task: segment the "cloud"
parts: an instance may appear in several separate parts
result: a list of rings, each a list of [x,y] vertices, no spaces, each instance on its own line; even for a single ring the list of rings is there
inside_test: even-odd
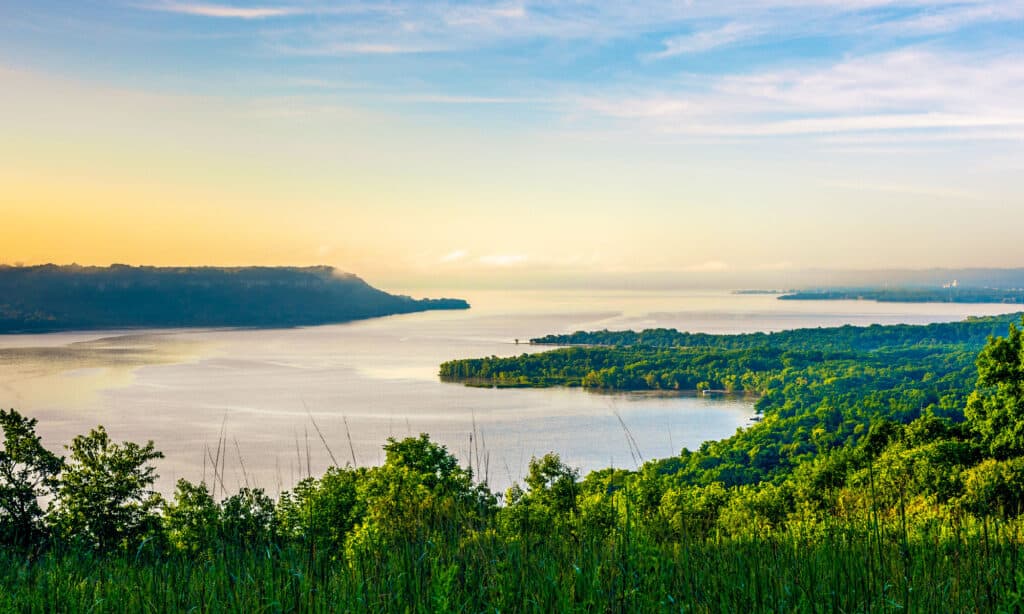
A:
[[[1024,114],[1016,102],[1024,98],[1024,57],[1017,55],[962,54],[914,49],[904,49],[886,53],[845,59],[817,67],[710,76],[696,87],[690,79],[676,80],[676,92],[670,91],[671,84],[659,82],[655,91],[621,97],[589,95],[577,98],[574,105],[584,112],[657,133],[742,138],[879,132],[950,131],[1024,127]]]
[[[1010,22],[1024,19],[1024,3],[1017,0],[1007,0],[999,3],[984,3],[956,5],[949,7],[932,8],[909,17],[886,22],[880,25],[881,29],[905,36],[910,35],[935,34],[951,32],[982,23],[993,22]]]
[[[406,55],[447,51],[448,47],[442,45],[426,44],[409,44],[378,42],[347,42],[345,43],[332,43],[294,46],[286,45],[279,45],[274,49],[287,55],[306,56],[344,56],[367,55]]]
[[[539,102],[539,99],[534,99],[506,97],[468,96],[436,94],[405,94],[391,97],[388,99],[406,102],[416,102],[432,104],[464,104],[468,105],[473,104],[522,104],[535,102]]]
[[[920,113],[918,114],[885,114],[799,119],[749,126],[726,127],[710,131],[715,134],[727,134],[757,136],[774,136],[904,130],[974,128],[1004,126],[1024,126],[1024,115],[947,114],[943,113]]]
[[[595,97],[583,97],[576,102],[586,109],[600,115],[618,118],[635,119],[653,119],[674,117],[693,114],[696,109],[695,105],[687,99],[688,94],[682,94],[675,97],[665,94],[655,94],[648,97],[644,97],[620,99]]]
[[[439,262],[444,263],[450,263],[462,260],[468,256],[468,251],[463,249],[458,249],[447,254],[443,256],[439,259]]]
[[[450,25],[457,26],[468,26],[493,25],[497,22],[505,21],[511,19],[522,19],[527,17],[527,11],[524,4],[516,4],[502,5],[490,7],[470,6],[454,8],[443,17],[444,21]]]
[[[146,5],[139,7],[149,10],[174,13],[187,15],[217,18],[228,18],[249,20],[296,15],[303,13],[300,9],[292,7],[241,7],[228,5],[183,3],[179,2],[164,2],[156,4]]]
[[[645,56],[654,60],[670,58],[686,54],[700,53],[731,44],[748,37],[757,34],[757,30],[751,26],[734,22],[713,30],[699,31],[691,34],[669,38],[663,41],[663,50]]]

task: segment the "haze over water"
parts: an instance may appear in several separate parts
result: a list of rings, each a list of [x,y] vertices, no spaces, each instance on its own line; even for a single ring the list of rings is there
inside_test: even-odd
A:
[[[225,487],[230,491],[248,483],[276,494],[310,472],[318,476],[330,463],[378,464],[385,439],[427,432],[467,462],[471,460],[498,490],[521,478],[531,456],[553,451],[584,471],[610,466],[633,468],[643,460],[664,457],[731,434],[754,414],[750,398],[708,399],[689,395],[603,394],[574,389],[479,389],[438,381],[437,366],[448,359],[542,351],[551,348],[514,344],[540,335],[578,330],[671,327],[692,331],[731,333],[849,324],[927,323],[1016,311],[1014,305],[904,304],[851,301],[778,301],[774,296],[736,295],[720,292],[529,292],[461,291],[436,294],[466,297],[474,307],[470,311],[432,312],[299,329],[131,331],[0,336],[0,403],[37,418],[45,444],[56,450],[97,424],[104,424],[115,439],[154,440],[167,457],[160,464],[160,490],[170,492],[177,477],[212,480],[211,459],[223,431],[226,443]],[[630,451],[623,423],[638,443],[640,455]]]

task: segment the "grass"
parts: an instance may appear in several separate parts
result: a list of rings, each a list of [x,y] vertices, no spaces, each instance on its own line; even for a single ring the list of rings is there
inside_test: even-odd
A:
[[[619,525],[610,535],[583,537],[567,529],[546,537],[505,536],[493,528],[469,535],[447,530],[426,539],[395,539],[360,550],[349,548],[344,552],[312,552],[299,543],[253,547],[224,547],[192,558],[158,551],[150,544],[133,553],[102,554],[54,549],[33,560],[11,552],[0,553],[0,610],[12,612],[167,612],[900,612],[1024,612],[1024,573],[1019,522],[971,521],[961,524],[930,522],[906,532],[898,522],[879,527],[866,522],[814,526],[813,530],[774,532],[758,538],[666,538],[650,528]]]

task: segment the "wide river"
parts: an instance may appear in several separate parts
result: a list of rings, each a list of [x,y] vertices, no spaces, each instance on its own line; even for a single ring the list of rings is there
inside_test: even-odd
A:
[[[521,479],[531,456],[557,451],[566,462],[585,471],[608,466],[633,468],[643,460],[668,456],[707,440],[723,438],[748,424],[753,413],[751,400],[635,393],[603,394],[574,389],[480,389],[438,381],[437,366],[447,359],[495,355],[506,356],[546,349],[514,343],[540,335],[578,330],[674,327],[682,330],[729,333],[851,324],[937,322],[1016,311],[1013,305],[887,304],[858,301],[778,301],[774,296],[700,292],[537,292],[455,291],[430,294],[465,297],[474,305],[469,311],[424,313],[309,328],[262,330],[175,330],[82,332],[39,335],[0,335],[0,404],[37,418],[45,444],[58,451],[75,436],[100,423],[118,440],[153,441],[167,457],[159,463],[159,490],[170,492],[177,477],[212,480],[212,461],[219,447],[228,491],[248,483],[278,493],[309,473],[317,476],[331,463],[379,464],[385,439],[426,432],[486,475],[495,490]]]

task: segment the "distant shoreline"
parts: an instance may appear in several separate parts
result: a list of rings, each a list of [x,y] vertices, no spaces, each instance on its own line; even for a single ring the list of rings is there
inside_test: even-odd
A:
[[[885,303],[950,303],[973,304],[1024,304],[1024,289],[964,288],[944,288],[850,289],[834,289],[798,291],[778,296],[778,300],[826,300],[830,301],[845,300],[871,301]]]
[[[43,265],[28,267],[0,267],[0,334],[33,334],[79,331],[210,328],[236,328],[263,329],[336,324],[384,316],[435,310],[462,310],[471,307],[466,300],[454,298],[420,299],[388,293],[373,287],[357,276],[326,267],[138,267],[122,265],[95,267]]]

